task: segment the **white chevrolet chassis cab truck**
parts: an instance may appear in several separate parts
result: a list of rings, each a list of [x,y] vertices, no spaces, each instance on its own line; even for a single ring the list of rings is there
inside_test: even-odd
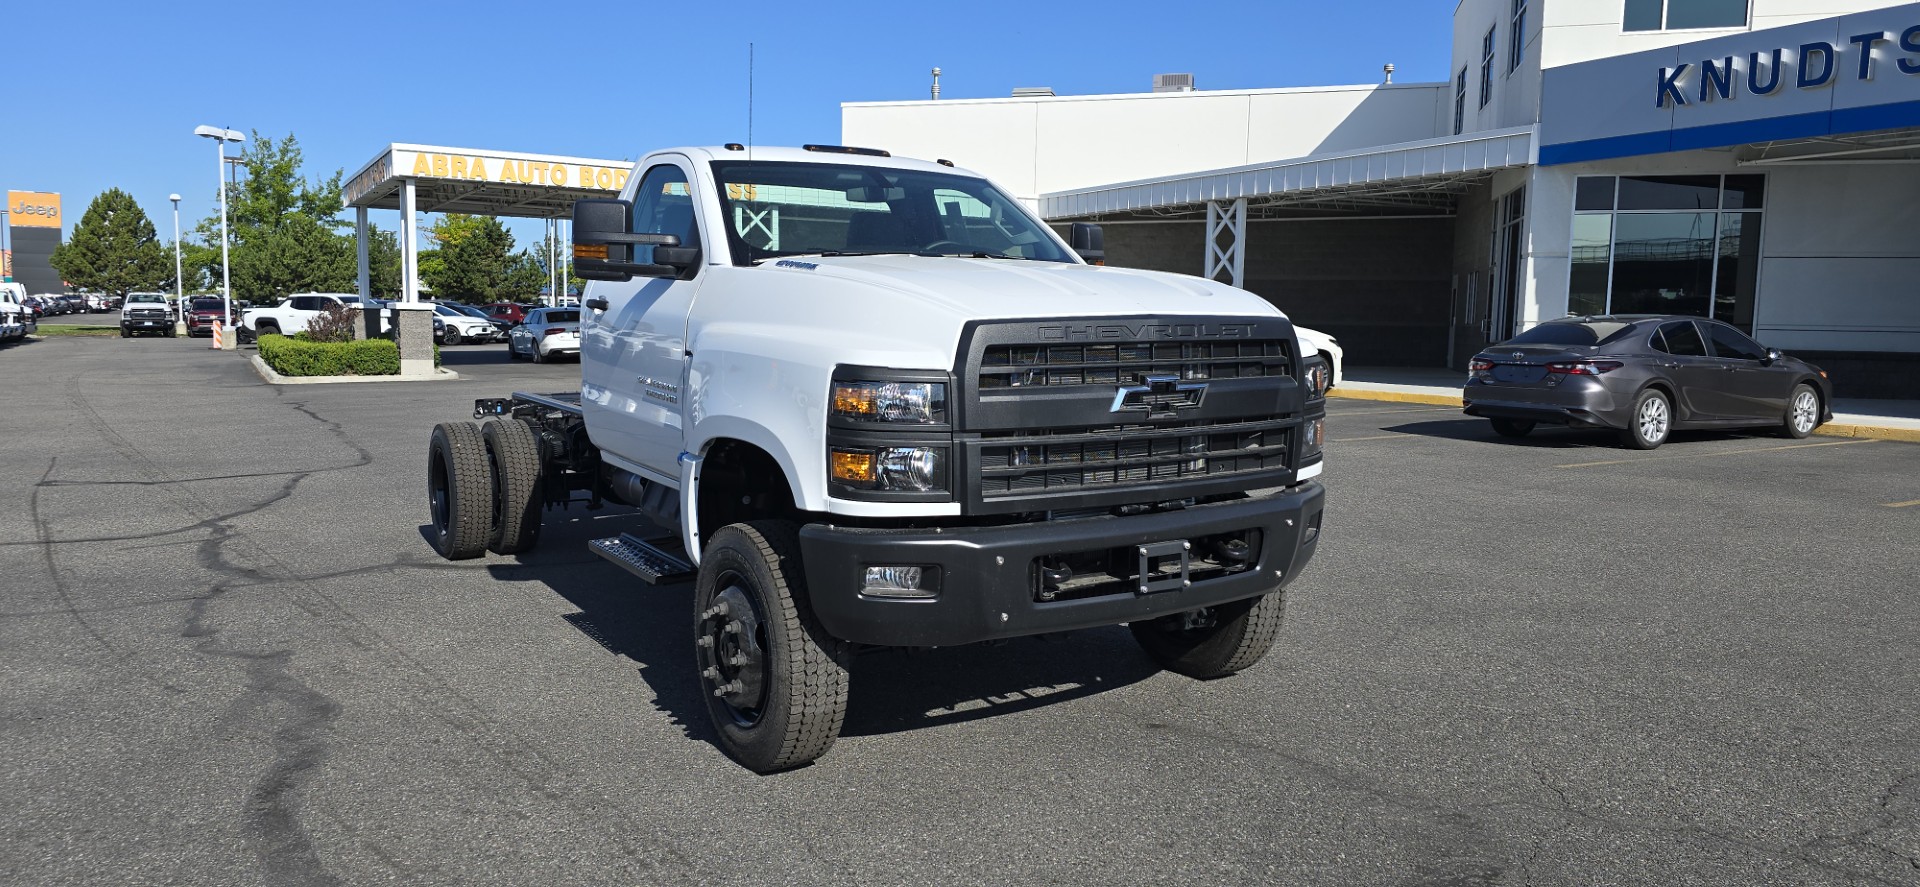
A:
[[[582,200],[573,208],[576,267],[590,282],[582,300],[580,390],[477,400],[473,422],[441,423],[431,434],[428,481],[435,548],[449,559],[524,552],[537,542],[543,511],[573,503],[631,505],[663,530],[591,541],[592,550],[651,584],[694,578],[689,618],[702,694],[723,750],[749,769],[768,773],[809,763],[833,745],[845,716],[851,659],[867,648],[954,645],[1124,624],[1159,665],[1196,678],[1221,678],[1253,665],[1276,640],[1285,588],[1313,556],[1321,524],[1326,369],[1317,355],[1302,356],[1290,321],[1259,296],[1205,279],[1099,266],[1099,228],[1076,224],[1070,245],[994,184],[961,168],[838,146],[774,149],[731,146],[658,151],[639,161],[620,200]]]

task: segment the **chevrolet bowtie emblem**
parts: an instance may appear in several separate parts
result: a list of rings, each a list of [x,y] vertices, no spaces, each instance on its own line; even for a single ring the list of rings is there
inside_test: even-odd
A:
[[[1109,412],[1146,412],[1152,419],[1175,416],[1179,410],[1198,408],[1208,387],[1206,382],[1181,381],[1178,376],[1135,374],[1134,384],[1119,386]]]

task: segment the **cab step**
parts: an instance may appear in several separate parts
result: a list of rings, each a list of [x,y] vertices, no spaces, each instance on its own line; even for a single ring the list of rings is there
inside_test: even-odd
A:
[[[594,553],[626,570],[650,584],[668,584],[692,578],[698,569],[677,553],[679,544],[670,538],[649,541],[624,532],[620,536],[589,541],[589,547]],[[662,543],[672,548],[662,547]]]

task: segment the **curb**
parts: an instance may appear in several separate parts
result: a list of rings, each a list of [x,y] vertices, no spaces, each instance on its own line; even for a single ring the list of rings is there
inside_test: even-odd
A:
[[[1382,391],[1336,387],[1328,392],[1327,397],[1372,401],[1444,406],[1462,406],[1462,399],[1457,395],[1447,395],[1397,391]],[[1920,443],[1920,429],[1849,423],[1827,423],[1814,430],[1817,435]]]
[[[456,371],[436,368],[434,374],[427,376],[360,376],[356,375],[336,376],[287,377],[272,370],[255,352],[246,358],[263,380],[270,384],[318,384],[449,381],[461,379]]]

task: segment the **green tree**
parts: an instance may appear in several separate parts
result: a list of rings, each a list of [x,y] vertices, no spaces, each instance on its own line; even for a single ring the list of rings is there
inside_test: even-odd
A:
[[[173,264],[158,241],[154,225],[130,195],[115,187],[96,196],[66,242],[56,248],[49,261],[66,282],[80,289],[122,296],[130,292],[158,290],[172,286]]]
[[[398,299],[401,294],[401,257],[395,232],[382,230],[370,224],[368,238],[370,283],[371,294],[377,298]]]
[[[423,282],[432,288],[436,298],[451,299],[477,304],[497,300],[513,266],[513,237],[496,217],[462,217],[457,231],[450,238],[441,240],[444,245],[439,252],[440,266],[430,278],[426,267],[421,268]]]
[[[308,180],[302,173],[303,155],[292,133],[278,140],[255,133],[241,153],[245,176],[227,186],[232,290],[235,297],[264,303],[297,291],[352,291],[356,285],[355,245],[350,234],[342,233],[340,170],[323,179]],[[204,279],[217,290],[221,279],[219,240],[222,222],[217,212],[195,227],[206,248],[193,250],[194,265],[188,279]]]

